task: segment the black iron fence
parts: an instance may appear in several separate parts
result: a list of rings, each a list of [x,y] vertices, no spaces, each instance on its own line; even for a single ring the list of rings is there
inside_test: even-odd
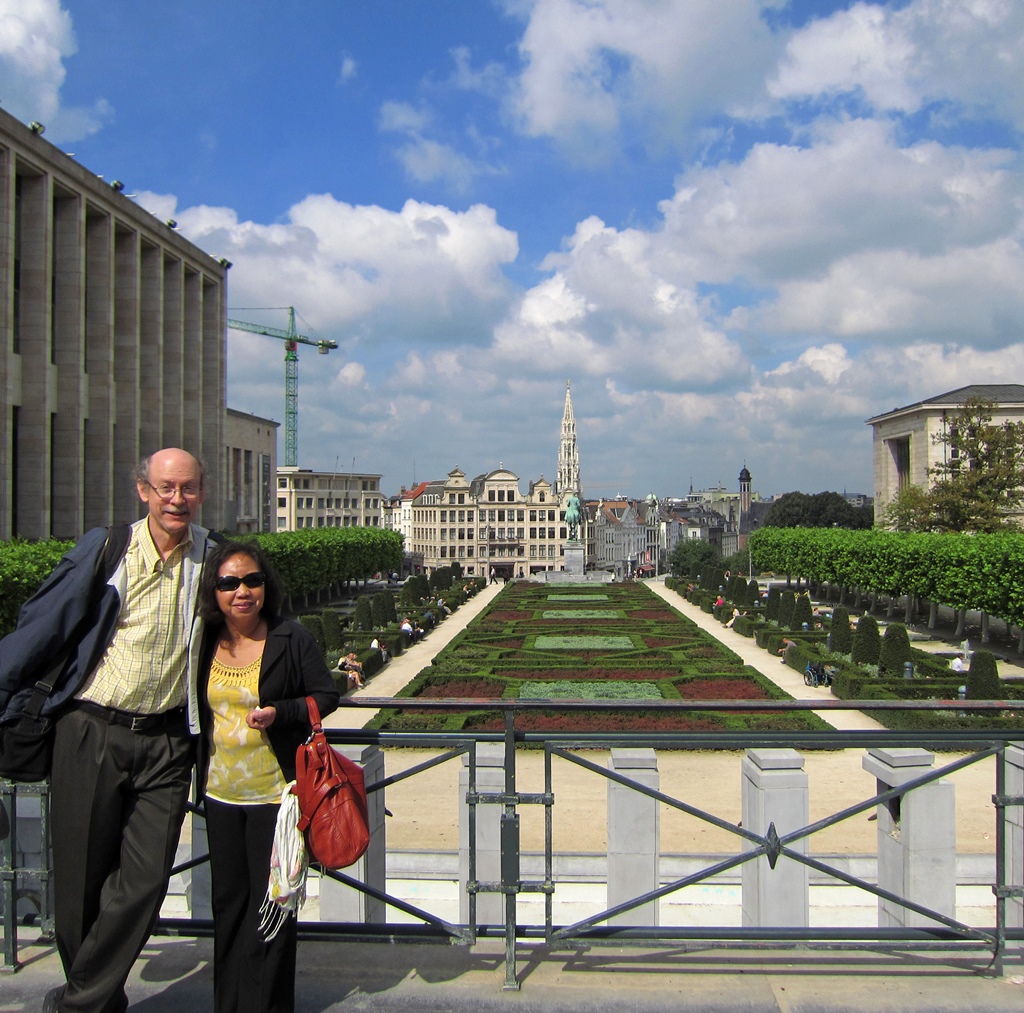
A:
[[[299,923],[301,937],[401,941],[441,940],[468,945],[483,937],[505,938],[505,989],[517,989],[516,940],[539,940],[554,948],[635,941],[714,945],[722,947],[894,948],[920,950],[962,950],[985,954],[985,965],[998,972],[1009,953],[1021,953],[1024,865],[1024,787],[1020,784],[1022,733],[1017,730],[886,731],[550,733],[522,730],[523,716],[533,711],[745,712],[860,710],[970,713],[995,717],[1018,710],[1020,703],[992,701],[604,701],[486,700],[486,709],[504,712],[503,732],[328,732],[333,744],[418,747],[437,750],[437,755],[400,773],[367,784],[368,793],[378,794],[433,767],[463,757],[468,772],[465,795],[468,849],[467,918],[453,922],[387,892],[383,886],[344,872],[325,871],[321,874],[419,921],[415,924],[381,921]],[[774,822],[761,831],[745,827],[598,764],[581,753],[597,749],[707,750],[893,748],[916,747],[956,755],[895,786],[883,787],[854,804],[804,826],[777,831]],[[881,812],[898,821],[901,801],[916,791],[988,758],[994,758],[994,871],[990,885],[994,899],[992,924],[972,925],[838,865],[813,856],[800,846],[815,834],[862,813]],[[737,837],[742,850],[571,924],[556,924],[552,910],[557,883],[552,827],[557,808],[551,770],[555,757]],[[670,895],[764,858],[773,871],[781,858],[863,891],[896,910],[912,913],[919,924],[876,926],[666,926],[624,921],[624,917]],[[51,929],[48,861],[35,868],[19,868],[13,817],[17,795],[32,794],[40,798],[42,853],[47,855],[46,786],[4,786],[1,795],[7,832],[0,855],[4,913],[4,969],[17,968],[17,902],[27,880],[37,883],[42,896],[38,918],[43,932]],[[519,811],[526,806],[544,807],[543,875],[531,880],[522,876]],[[500,811],[500,875],[489,880],[478,877],[478,823],[483,805]],[[399,707],[405,712],[481,710],[480,699],[349,698],[344,704],[367,709]],[[524,792],[517,790],[517,761],[525,749],[544,749],[544,791]],[[477,754],[483,743],[501,744],[503,783],[499,791],[479,789]],[[213,931],[210,921],[201,919],[162,919],[157,930],[166,934],[203,935]],[[517,896],[538,893],[544,898],[544,921],[524,921],[517,911]],[[478,898],[490,894],[502,897],[504,918],[484,922],[477,918]],[[201,866],[208,856],[196,855],[174,873]]]

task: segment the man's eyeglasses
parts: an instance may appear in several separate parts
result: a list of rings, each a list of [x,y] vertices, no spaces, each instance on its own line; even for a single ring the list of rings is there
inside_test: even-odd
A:
[[[224,592],[236,591],[243,582],[246,587],[251,589],[263,586],[265,582],[265,574],[261,571],[254,571],[242,577],[231,575],[224,575],[217,578],[215,585],[217,591]]]
[[[199,486],[190,484],[179,486],[172,485],[168,483],[163,483],[156,485],[146,482],[150,489],[162,500],[167,501],[172,499],[176,493],[180,492],[181,496],[187,500],[197,499],[200,494],[201,490]]]

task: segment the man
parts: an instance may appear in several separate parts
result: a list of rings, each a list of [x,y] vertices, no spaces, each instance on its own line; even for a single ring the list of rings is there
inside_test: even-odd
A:
[[[7,720],[17,713],[36,678],[39,659],[58,656],[62,646],[75,645],[68,665],[43,710],[57,716],[51,782],[56,938],[68,983],[45,996],[43,1013],[119,1013],[128,1006],[123,984],[151,931],[164,898],[189,791],[198,713],[194,674],[200,639],[195,603],[203,560],[210,545],[207,531],[192,522],[206,495],[201,462],[182,449],[168,448],[155,453],[138,465],[134,478],[147,515],[132,525],[126,553],[97,600],[90,592],[106,538],[105,528],[86,533],[22,610],[17,627],[0,645],[0,706]]]
[[[950,667],[953,672],[961,673],[965,671],[965,667],[964,656],[962,652],[958,652],[951,663]]]

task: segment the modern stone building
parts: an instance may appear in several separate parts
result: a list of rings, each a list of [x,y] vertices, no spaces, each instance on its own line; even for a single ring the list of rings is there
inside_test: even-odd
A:
[[[296,467],[279,467],[277,471],[277,531],[288,531],[318,527],[380,527],[383,509],[383,500],[380,490],[380,475],[342,472],[317,472]]]
[[[873,430],[874,504],[876,524],[881,523],[888,505],[905,486],[915,485],[927,490],[932,484],[932,471],[937,465],[948,463],[949,445],[940,438],[948,433],[949,419],[956,415],[968,399],[983,399],[994,403],[993,419],[995,423],[1024,421],[1024,384],[973,384],[867,419]]]
[[[137,518],[142,511],[130,475],[138,458],[164,446],[181,446],[204,456],[211,489],[199,519],[208,526],[223,527],[227,261],[215,260],[123,194],[119,181],[102,179],[43,138],[41,124],[24,125],[0,109],[0,449],[0,539],[72,537],[91,526]]]
[[[223,497],[225,504],[224,530],[243,534],[274,531],[276,526],[276,507],[273,499],[276,473],[278,422],[229,408],[226,412],[225,439],[225,479],[223,487]]]

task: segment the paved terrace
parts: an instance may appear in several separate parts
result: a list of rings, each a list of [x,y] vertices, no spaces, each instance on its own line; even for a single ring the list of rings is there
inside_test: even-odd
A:
[[[501,940],[485,940],[472,947],[426,944],[301,942],[297,980],[297,1013],[368,1011],[415,1013],[489,1013],[496,1010],[529,1013],[656,1013],[663,1010],[714,1013],[1012,1013],[1024,1009],[1024,967],[1008,964],[1002,977],[986,976],[988,954],[883,954],[865,950],[813,955],[803,948],[771,951],[722,951],[692,945],[609,947],[551,950],[542,944],[517,946],[520,992],[504,992],[504,948]],[[127,986],[132,1010],[141,1013],[201,1013],[212,1009],[212,945],[210,939],[156,937],[145,949]],[[20,930],[22,969],[0,980],[0,1013],[39,1010],[45,991],[64,980],[54,947],[39,943],[32,928]],[[440,625],[425,640],[389,663],[359,695],[390,696],[404,685],[502,589],[492,584]],[[798,699],[828,698],[828,690],[804,686],[801,676],[664,587],[662,582],[652,581],[653,590]],[[342,707],[327,723],[332,727],[362,727],[370,712]],[[851,712],[829,711],[824,717],[839,727],[872,728],[876,723]]]

